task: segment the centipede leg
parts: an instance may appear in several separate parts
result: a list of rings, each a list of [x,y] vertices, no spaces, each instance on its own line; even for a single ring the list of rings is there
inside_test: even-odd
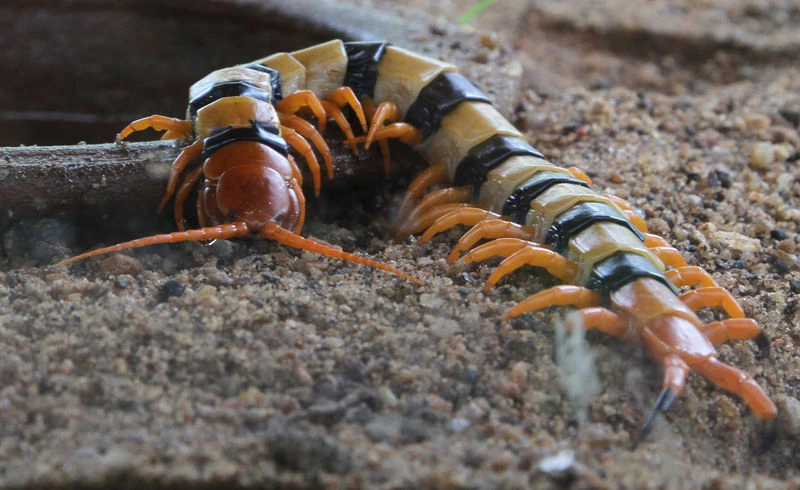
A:
[[[364,108],[351,88],[346,86],[342,86],[334,90],[328,95],[327,100],[335,104],[341,109],[348,105],[353,111],[361,126],[362,130],[366,133],[368,129]]]
[[[643,233],[648,233],[648,228],[643,218],[637,214],[633,207],[625,200],[617,196],[610,194],[603,194],[603,196],[609,199],[621,208],[631,222]]]
[[[460,253],[471,248],[479,241],[485,239],[513,238],[525,240],[528,243],[534,243],[535,230],[531,226],[522,225],[509,221],[501,219],[484,219],[476,224],[460,238],[453,248],[448,258],[449,263],[455,262],[458,258]]]
[[[371,119],[365,142],[365,148],[369,148],[370,144],[375,140],[375,135],[378,130],[383,128],[388,123],[398,122],[401,116],[401,112],[398,106],[391,102],[381,102],[378,106],[374,114]]]
[[[412,217],[407,220],[396,230],[395,235],[401,239],[413,234],[419,233],[427,229],[442,217],[455,210],[460,208],[473,207],[466,203],[446,203],[429,209],[422,213]]]
[[[556,277],[566,282],[570,282],[576,274],[578,269],[575,264],[556,252],[523,240],[512,238],[502,238],[488,242],[473,249],[462,258],[466,263],[483,261],[490,257],[498,255],[506,257],[491,274],[483,290],[491,289],[500,279],[525,265],[543,268]]]
[[[306,208],[305,204],[306,202],[304,194],[302,191],[301,185],[296,179],[292,181],[292,186],[294,191],[297,198],[297,202],[299,210],[299,216],[298,221],[293,230],[294,233],[299,234],[304,224]]]
[[[174,217],[178,231],[185,231],[185,227],[183,221],[183,205],[186,199],[199,180],[202,175],[203,167],[198,167],[188,174],[182,183],[175,196],[174,203]]]
[[[295,114],[303,108],[308,108],[317,119],[319,131],[324,131],[326,126],[327,118],[327,114],[321,100],[310,90],[299,90],[285,97],[274,106],[280,112],[291,114]]]
[[[200,157],[203,150],[203,140],[198,140],[183,149],[171,166],[170,173],[167,185],[167,189],[159,204],[158,211],[163,210],[169,200],[174,194],[179,176],[187,166]]]
[[[678,250],[672,247],[668,247],[656,246],[649,249],[663,262],[665,266],[677,268],[681,268],[687,266],[686,261]]]
[[[168,131],[161,139],[173,139],[186,138],[191,136],[193,131],[193,125],[191,121],[159,115],[151,115],[151,116],[139,119],[128,124],[118,135],[118,141],[126,138],[134,132],[150,129],[157,131]]]
[[[666,271],[664,274],[677,288],[688,286],[715,287],[719,286],[703,268],[696,266],[685,266]]]
[[[510,309],[502,316],[502,320],[505,321],[522,314],[528,312],[536,311],[551,306],[574,306],[580,308],[586,308],[600,305],[600,292],[583,287],[574,285],[559,285],[540,292],[527,298]]]
[[[307,121],[297,116],[283,113],[279,113],[280,122],[284,126],[292,129],[305,139],[312,142],[318,151],[322,154],[326,167],[328,179],[333,179],[334,173],[331,152],[323,137],[315,127]]]
[[[405,221],[413,221],[426,213],[435,207],[445,204],[456,203],[466,203],[470,201],[472,194],[470,186],[465,186],[461,187],[447,187],[439,189],[429,193],[423,197],[410,213]]]
[[[727,290],[720,287],[710,287],[706,288],[688,291],[678,296],[691,310],[696,311],[704,307],[722,307],[731,318],[744,318],[745,316],[741,307]]]
[[[584,182],[590,186],[594,185],[593,184],[591,178],[581,169],[574,166],[566,168],[570,173],[574,177]]]
[[[351,126],[349,122],[339,106],[329,101],[323,100],[321,103],[325,110],[328,117],[331,117],[344,134],[347,141],[348,146],[350,146],[354,154],[358,154],[357,142]]]
[[[670,244],[662,237],[658,235],[648,233],[644,233],[645,238],[644,242],[645,246],[650,248],[657,247],[670,247]]]
[[[383,156],[384,172],[385,179],[389,179],[390,173],[391,159],[387,139],[396,139],[402,143],[413,148],[421,143],[423,135],[422,131],[407,123],[401,122],[395,122],[381,128],[374,133],[374,142],[379,142]]]
[[[293,129],[284,126],[281,128],[283,136],[287,143],[300,153],[305,159],[310,171],[311,171],[315,195],[318,196],[320,192],[321,182],[321,172],[319,163],[308,141]]]
[[[750,375],[738,369],[728,365],[711,356],[701,363],[694,365],[693,369],[718,386],[743,398],[751,409],[760,419],[773,419],[777,413],[777,409],[768,396]]]
[[[594,329],[622,340],[624,340],[630,328],[630,319],[602,307],[590,307],[579,310],[568,315],[566,325],[568,329],[574,328],[575,319],[580,319],[582,326],[585,330]]]
[[[656,417],[660,413],[662,414],[667,412],[683,390],[684,385],[690,371],[689,366],[676,354],[668,354],[658,361],[662,368],[663,374],[662,390],[650,414],[646,420],[634,441],[633,450],[644,440],[651,431]]]
[[[429,240],[436,234],[454,227],[458,225],[473,226],[479,222],[486,219],[499,219],[500,215],[484,209],[471,206],[465,203],[457,203],[449,205],[447,204],[425,209],[419,214],[412,213],[406,224],[410,227],[416,229],[426,229],[425,234],[424,232],[419,241],[424,242]],[[444,209],[448,212],[441,213]],[[451,206],[449,209],[444,206]]]
[[[397,219],[398,223],[404,222],[414,202],[429,188],[446,182],[448,178],[448,168],[446,164],[442,162],[433,165],[424,170],[422,173],[411,182],[408,188],[401,204]]]
[[[756,337],[762,332],[762,328],[753,320],[748,318],[730,318],[720,321],[710,322],[700,327],[700,330],[712,344],[717,345],[730,340],[744,340]]]

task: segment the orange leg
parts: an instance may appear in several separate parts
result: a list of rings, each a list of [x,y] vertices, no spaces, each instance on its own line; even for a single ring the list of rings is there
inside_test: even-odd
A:
[[[177,228],[181,231],[185,231],[185,227],[183,223],[183,204],[189,194],[202,176],[203,167],[198,167],[188,174],[182,183],[175,196],[174,203],[174,216]]]
[[[322,136],[316,128],[307,121],[297,116],[283,113],[279,113],[280,122],[284,126],[292,129],[305,139],[312,142],[318,151],[322,154],[326,167],[328,179],[333,179],[334,173],[331,152],[327,144]]]
[[[327,113],[327,116],[333,118],[336,123],[345,135],[348,145],[351,147],[354,154],[358,153],[357,143],[351,126],[341,109],[334,103],[327,101],[321,101],[322,105]]]
[[[288,155],[288,160],[290,164],[292,172],[292,178],[297,181],[297,182],[302,189],[303,179],[302,173],[292,155]]]
[[[743,398],[756,416],[762,419],[771,420],[777,415],[777,409],[769,397],[749,374],[723,363],[714,357],[710,357],[704,361],[691,367],[696,371],[718,386]]]
[[[346,86],[342,86],[331,92],[327,99],[329,101],[335,103],[340,109],[348,105],[349,105],[354,112],[365,134],[368,131],[364,108],[351,88]]]
[[[447,182],[449,169],[445,163],[438,163],[429,167],[413,180],[410,184],[403,199],[397,218],[398,223],[404,222],[408,215],[414,202],[429,188]]]
[[[483,239],[512,238],[517,238],[536,245],[532,240],[535,234],[535,230],[531,227],[522,225],[501,219],[485,219],[478,222],[459,239],[448,257],[448,263],[454,263],[459,257],[460,252],[470,249],[474,244]]]
[[[433,225],[438,219],[459,208],[470,207],[467,203],[450,203],[440,205],[432,208],[423,213],[408,220],[400,227],[396,230],[396,236],[402,239],[410,235],[419,233]]]
[[[648,233],[647,225],[642,217],[638,215],[630,204],[625,200],[617,196],[610,194],[603,194],[603,196],[609,199],[621,208],[631,222],[643,233]]]
[[[163,139],[169,139],[168,135],[174,139],[191,137],[193,130],[193,122],[180,119],[159,115],[151,115],[151,116],[133,121],[120,132],[117,138],[118,141],[125,139],[134,132],[150,129],[157,131],[168,131]]]
[[[718,285],[708,273],[703,269],[697,266],[685,266],[666,271],[664,275],[678,288],[686,286],[717,287]]]
[[[282,135],[288,144],[290,145],[304,157],[311,172],[315,195],[318,196],[320,192],[321,180],[321,173],[319,163],[310,145],[307,140],[294,130],[282,125],[281,130]]]
[[[365,142],[365,148],[368,148],[375,139],[376,131],[383,128],[388,123],[393,123],[399,121],[401,116],[401,112],[398,106],[391,102],[381,102],[378,106],[371,120]]]
[[[374,132],[374,140],[380,144],[383,157],[384,171],[385,178],[388,179],[390,175],[391,158],[387,140],[393,138],[412,148],[418,146],[422,140],[422,131],[409,124],[402,122],[396,122],[381,128]]]
[[[171,166],[167,189],[159,204],[158,211],[162,211],[166,204],[173,195],[176,187],[179,176],[188,165],[200,157],[203,150],[203,140],[198,140],[183,149]]]
[[[730,340],[745,340],[755,337],[761,333],[762,329],[754,320],[747,318],[730,318],[725,320],[710,322],[700,327],[700,330],[712,344],[717,345]]]
[[[656,360],[661,367],[663,372],[662,390],[658,399],[651,413],[648,417],[633,444],[634,449],[648,435],[652,428],[653,423],[657,414],[667,412],[676,398],[680,395],[685,385],[685,381],[690,371],[690,367],[676,353],[670,353]]]
[[[551,274],[565,282],[570,282],[575,276],[578,269],[576,265],[554,251],[540,247],[530,242],[515,238],[498,238],[473,249],[462,258],[466,263],[483,261],[490,257],[498,255],[506,257],[493,272],[488,280],[484,290],[490,289],[503,277],[524,265],[544,268]]]
[[[704,307],[716,307],[721,306],[728,314],[732,318],[745,318],[744,312],[740,306],[728,291],[720,287],[710,287],[701,289],[692,290],[682,294],[679,297],[691,310],[696,311]]]
[[[584,182],[590,186],[592,186],[592,182],[590,177],[581,169],[573,166],[566,169],[572,174],[572,176]]]
[[[352,254],[343,251],[325,244],[303,237],[281,227],[274,223],[267,223],[261,230],[262,235],[268,239],[274,240],[280,244],[300,249],[330,257],[340,259],[365,265],[393,273],[417,284],[424,284],[419,280],[399,270],[385,264]]]
[[[305,206],[306,202],[302,188],[300,183],[296,179],[292,179],[292,186],[298,201],[298,205],[300,210],[300,213],[297,224],[292,232],[296,233],[300,233],[304,224],[306,207]]]
[[[408,221],[414,221],[435,207],[445,204],[454,203],[465,203],[469,201],[471,196],[471,189],[469,186],[459,187],[447,187],[436,190],[425,195],[411,212],[406,219]]]
[[[62,266],[73,262],[100,255],[107,253],[159,244],[183,242],[186,241],[210,241],[220,239],[228,239],[236,237],[242,237],[248,235],[250,232],[245,222],[234,222],[229,224],[185,231],[174,232],[169,234],[161,234],[134,240],[99,249],[75,256],[55,264],[54,267]]]
[[[670,247],[670,244],[662,237],[653,234],[645,233],[645,238],[644,243],[646,246],[651,248],[656,247]]]
[[[459,225],[473,226],[479,222],[486,219],[497,219],[501,217],[495,213],[463,203],[459,203],[448,209],[445,214],[441,214],[428,223],[428,216],[439,209],[445,208],[446,204],[424,210],[419,215],[413,214],[409,219],[408,223],[411,223],[414,228],[426,229],[425,233],[420,237],[420,242],[423,243],[431,239],[434,235]],[[425,222],[427,225],[420,227],[414,226],[418,222]]]
[[[672,247],[663,247],[660,246],[656,247],[651,247],[650,250],[663,262],[665,266],[670,267],[679,268],[687,266],[686,261],[678,250]]]
[[[502,320],[505,321],[522,314],[528,312],[536,311],[551,306],[567,306],[571,305],[580,308],[586,308],[599,305],[600,301],[600,293],[583,287],[572,285],[559,285],[540,292],[527,298],[513,307],[502,316]]]
[[[320,99],[310,90],[300,90],[285,97],[274,106],[278,111],[290,114],[295,114],[303,108],[308,108],[317,119],[319,131],[324,131],[327,120],[326,112]]]
[[[577,315],[581,319],[584,330],[595,329],[624,341],[630,327],[630,321],[627,317],[620,315],[602,307],[590,307],[579,310],[568,315],[567,320],[567,327],[572,329],[574,321],[573,315]]]

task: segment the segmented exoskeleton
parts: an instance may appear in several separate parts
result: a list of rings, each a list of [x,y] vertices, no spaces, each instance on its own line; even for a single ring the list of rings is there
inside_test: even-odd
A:
[[[689,372],[695,370],[719,386],[743,397],[757,417],[769,420],[777,415],[775,405],[751,376],[718,360],[714,345],[730,339],[748,339],[760,334],[761,328],[745,315],[738,303],[701,268],[688,265],[677,250],[660,237],[647,233],[646,224],[623,199],[593,191],[588,176],[577,168],[563,169],[547,161],[491,104],[487,97],[456,71],[453,65],[389,47],[375,65],[378,76],[373,92],[377,101],[390,101],[397,105],[397,118],[421,130],[421,142],[415,149],[432,165],[411,183],[398,215],[396,232],[399,238],[423,232],[422,241],[459,224],[473,227],[456,243],[449,261],[459,258],[471,263],[499,255],[505,257],[488,280],[487,289],[524,264],[543,268],[566,283],[532,295],[502,316],[504,320],[548,306],[577,306],[584,327],[597,329],[640,346],[664,369],[663,390],[639,437],[645,436],[656,413],[666,411],[681,392]],[[703,307],[722,307],[731,318],[704,324],[694,312]],[[390,130],[372,126],[366,143],[391,137]],[[402,76],[397,75],[398,58],[413,60],[413,69]],[[473,248],[481,239],[490,241]],[[683,287],[696,287],[681,294]]]
[[[279,53],[248,64],[216,70],[191,86],[186,120],[154,115],[133,122],[121,131],[118,141],[135,132],[147,129],[166,131],[163,137],[193,139],[172,164],[166,191],[158,210],[174,197],[174,217],[180,232],[151,236],[91,251],[60,262],[57,266],[105,253],[156,244],[186,241],[226,239],[253,235],[274,240],[282,244],[382,269],[421,284],[419,280],[388,265],[351,254],[299,235],[305,219],[305,199],[302,189],[302,173],[289,152],[290,146],[304,157],[312,175],[314,192],[318,195],[321,187],[321,170],[314,148],[322,155],[329,180],[334,176],[330,149],[321,134],[329,118],[333,119],[346,136],[348,144],[357,152],[359,143],[342,109],[350,106],[363,132],[367,131],[367,117],[371,116],[375,128],[393,115],[368,103],[366,113],[354,90],[359,88],[359,80],[369,80],[370,74],[360,68],[361,58],[371,54],[372,45],[349,44],[347,52],[341,42],[333,42],[290,53]],[[183,203],[198,185],[202,187],[198,193],[196,207],[200,229],[184,230]],[[418,132],[409,126],[400,125],[405,130],[390,134],[412,144]],[[306,109],[316,117],[319,129],[295,113]],[[388,145],[382,140],[381,145],[388,166]]]
[[[394,138],[414,147],[432,165],[411,183],[398,215],[397,235],[401,238],[423,232],[422,241],[459,224],[473,227],[456,243],[449,260],[481,261],[496,255],[505,257],[489,279],[487,288],[523,265],[539,266],[566,283],[532,295],[502,316],[504,320],[549,306],[577,306],[585,328],[594,328],[641,346],[664,370],[663,388],[652,414],[666,411],[681,392],[689,372],[695,370],[719,386],[741,396],[760,419],[773,419],[777,408],[751,376],[718,360],[714,345],[728,340],[753,338],[762,329],[744,314],[737,302],[702,269],[687,265],[680,253],[661,238],[647,233],[646,225],[624,200],[592,191],[588,177],[576,168],[565,169],[548,162],[491,104],[489,98],[457,72],[453,65],[380,42],[348,43],[334,41],[291,53],[280,53],[246,65],[218,70],[191,86],[189,111],[185,120],[154,116],[134,122],[122,131],[121,137],[148,127],[167,131],[165,137],[191,137],[193,141],[174,162],[162,208],[173,195],[175,220],[183,230],[183,201],[202,179],[197,208],[201,229],[145,238],[83,254],[63,263],[107,252],[157,243],[236,237],[254,233],[288,245],[367,264],[410,277],[386,265],[344,253],[297,235],[305,217],[300,172],[287,150],[287,143],[304,155],[313,176],[315,192],[319,192],[321,173],[310,141],[323,156],[330,179],[333,175],[329,152],[316,127],[294,114],[304,107],[314,112],[321,132],[329,116],[335,120],[354,149],[377,142],[388,156],[387,141]],[[731,318],[704,324],[694,312],[703,307],[722,307]],[[365,135],[355,138],[341,107],[350,106]],[[641,434],[650,428],[651,414]],[[191,168],[199,158],[204,165]]]

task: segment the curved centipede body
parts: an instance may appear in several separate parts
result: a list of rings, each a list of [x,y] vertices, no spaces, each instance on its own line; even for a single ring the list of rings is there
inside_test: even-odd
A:
[[[645,223],[624,200],[595,192],[588,177],[578,169],[557,167],[523,139],[523,135],[492,106],[488,97],[457,72],[455,66],[381,42],[347,43],[333,41],[299,51],[276,54],[252,63],[215,71],[192,86],[186,120],[154,115],[132,123],[120,133],[121,138],[146,127],[166,131],[164,138],[190,138],[192,142],[173,163],[162,207],[172,198],[179,232],[140,239],[75,256],[62,264],[104,253],[158,243],[238,237],[253,234],[291,246],[373,266],[415,280],[392,267],[334,249],[298,235],[305,217],[301,172],[288,151],[290,145],[306,159],[318,194],[322,173],[314,151],[322,155],[328,178],[333,178],[330,153],[320,133],[330,117],[340,127],[353,149],[377,143],[388,157],[388,140],[396,139],[413,147],[432,165],[411,183],[400,210],[396,232],[399,239],[422,232],[422,241],[460,224],[471,227],[455,245],[449,260],[482,261],[495,255],[505,257],[488,280],[487,289],[524,264],[542,268],[566,283],[531,295],[503,315],[503,320],[550,306],[576,306],[585,328],[593,328],[641,346],[663,370],[662,392],[639,437],[645,436],[656,413],[667,411],[681,392],[690,371],[696,371],[715,384],[742,397],[757,417],[767,420],[775,418],[777,407],[751,376],[718,360],[714,345],[730,339],[753,339],[762,329],[744,313],[730,293],[717,285],[707,272],[687,264],[678,251],[647,231]],[[201,186],[196,205],[201,229],[183,230],[183,202],[196,186]],[[730,318],[703,324],[695,312],[702,307],[722,307]],[[304,109],[316,116],[317,127],[296,114]],[[365,133],[354,137],[350,119]],[[348,119],[342,109],[347,106],[356,117]]]

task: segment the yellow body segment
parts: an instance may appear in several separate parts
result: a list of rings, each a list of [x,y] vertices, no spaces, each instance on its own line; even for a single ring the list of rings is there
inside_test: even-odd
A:
[[[522,137],[521,133],[502,116],[492,105],[482,102],[465,101],[461,103],[446,116],[442,120],[440,129],[428,138],[420,145],[415,148],[426,160],[434,162],[443,162],[448,165],[450,181],[452,181],[459,163],[464,159],[472,148],[480,143],[497,134],[518,137]]]
[[[548,229],[557,216],[578,204],[584,202],[594,202],[607,204],[617,210],[624,215],[610,199],[602,196],[589,188],[570,183],[559,183],[552,186],[531,202],[531,208],[526,217],[526,223],[537,230],[537,240],[543,243]]]
[[[273,105],[263,101],[244,96],[232,96],[220,99],[199,109],[195,125],[195,131],[198,138],[206,138],[217,128],[229,126],[236,127],[249,127],[252,121],[268,122],[279,127],[278,116]]]
[[[504,205],[509,196],[525,181],[542,171],[562,173],[568,176],[572,174],[567,170],[556,166],[546,160],[525,155],[512,157],[487,173],[486,180],[481,187],[478,201],[481,206],[494,212],[501,214]]]
[[[443,72],[458,71],[454,65],[423,56],[395,46],[388,46],[377,68],[378,77],[374,91],[374,97],[376,101],[394,103],[400,109],[403,119],[409,107],[417,98],[422,88]]]
[[[292,56],[306,68],[306,88],[312,91],[322,99],[327,99],[334,90],[342,86],[346,74],[348,58],[341,40],[332,41],[301,50],[292,52]]]
[[[248,83],[264,90],[272,96],[272,88],[270,75],[266,73],[248,69],[243,66],[235,66],[214,71],[193,84],[189,90],[189,101],[213,87],[216,83],[234,80]]]
[[[579,271],[574,280],[573,284],[585,284],[589,277],[596,263],[618,252],[632,252],[643,256],[651,262],[661,271],[665,271],[665,266],[642,242],[631,230],[622,225],[610,222],[600,222],[591,225],[570,239],[567,257],[570,261],[578,265]]]
[[[279,72],[281,79],[282,93],[290,94],[306,88],[306,67],[296,59],[290,53],[277,53],[254,62],[256,63],[271,68]]]

